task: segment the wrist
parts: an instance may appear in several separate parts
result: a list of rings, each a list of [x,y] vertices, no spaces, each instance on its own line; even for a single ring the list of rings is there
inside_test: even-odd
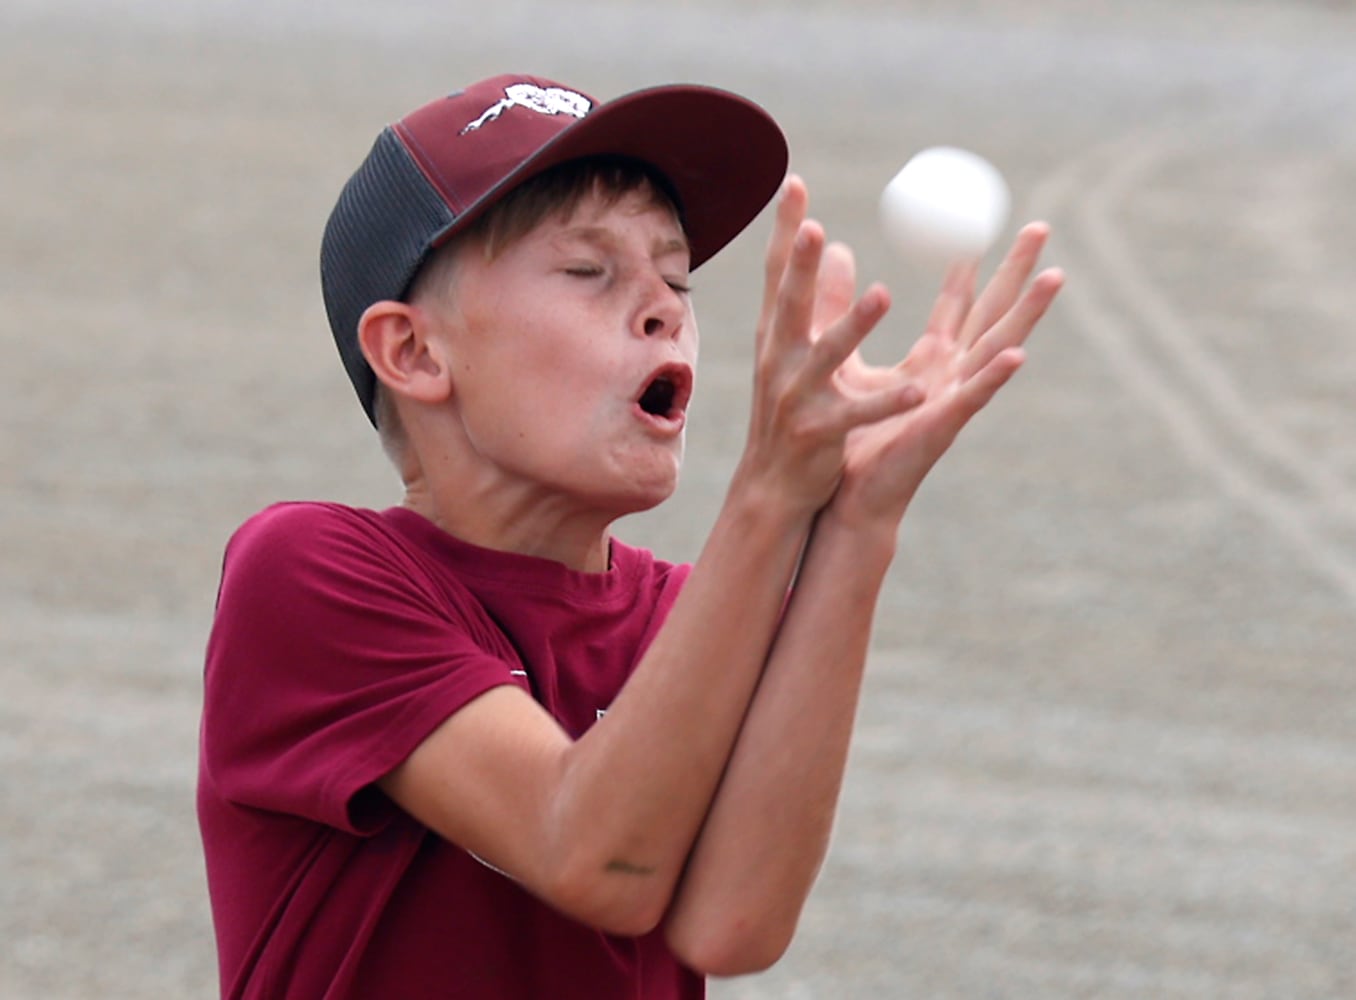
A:
[[[872,515],[843,503],[836,497],[820,512],[815,522],[814,535],[817,541],[830,544],[840,543],[850,548],[858,560],[865,564],[877,564],[883,573],[894,557],[897,549],[900,518],[878,514]]]
[[[824,502],[787,487],[785,483],[754,462],[742,459],[733,474],[724,504],[735,511],[751,512],[756,519],[781,531],[808,530]]]

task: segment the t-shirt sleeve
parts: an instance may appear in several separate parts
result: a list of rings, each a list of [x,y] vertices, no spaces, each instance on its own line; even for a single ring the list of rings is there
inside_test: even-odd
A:
[[[358,834],[369,834],[383,827],[397,808],[373,784],[397,766],[447,717],[489,688],[514,682],[513,651],[467,590],[432,576],[378,525],[353,510],[318,505],[286,505],[269,509],[245,524],[228,545],[206,663],[202,743],[205,774],[224,798],[240,805],[300,816]]]

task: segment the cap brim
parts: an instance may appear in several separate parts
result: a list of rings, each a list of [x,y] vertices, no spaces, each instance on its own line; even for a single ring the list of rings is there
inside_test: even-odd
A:
[[[653,166],[670,181],[680,201],[692,254],[691,265],[694,269],[722,249],[762,211],[784,179],[789,159],[786,139],[774,120],[758,106],[734,93],[699,85],[668,85],[636,91],[599,106],[544,145],[465,210],[433,242],[440,246],[513,188],[546,169],[571,160],[601,155],[629,156]]]

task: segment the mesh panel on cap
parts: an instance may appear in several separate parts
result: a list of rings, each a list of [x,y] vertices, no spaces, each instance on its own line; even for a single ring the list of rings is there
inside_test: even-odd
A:
[[[356,331],[362,314],[373,302],[401,298],[436,237],[456,218],[390,128],[380,133],[369,155],[344,188],[327,225],[321,246],[321,279],[325,305],[338,350],[369,419],[373,419],[374,376],[361,354]]]

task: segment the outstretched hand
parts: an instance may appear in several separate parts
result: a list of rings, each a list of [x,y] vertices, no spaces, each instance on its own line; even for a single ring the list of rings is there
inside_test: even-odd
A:
[[[1043,222],[1026,225],[983,292],[976,297],[977,263],[958,264],[948,271],[924,332],[902,361],[889,367],[868,365],[858,348],[890,308],[889,291],[875,283],[858,297],[852,252],[840,243],[826,245],[823,228],[806,218],[808,195],[803,182],[793,174],[784,185],[767,252],[763,302],[757,331],[755,385],[745,468],[769,476],[773,494],[806,515],[827,508],[842,518],[896,524],[924,478],[966,424],[1014,374],[1024,361],[1023,345],[1063,284],[1062,272],[1051,268],[1030,279],[1050,231]]]
[[[923,392],[913,371],[870,369],[861,363],[857,348],[888,310],[890,297],[882,285],[873,285],[858,299],[850,276],[845,284],[837,272],[825,269],[825,235],[818,223],[806,219],[808,195],[801,178],[791,175],[783,186],[767,251],[763,301],[757,330],[755,379],[749,437],[742,468],[768,477],[773,495],[807,517],[819,511],[835,493],[846,467],[849,434],[901,414],[923,401]]]
[[[843,361],[835,376],[850,393],[871,393],[883,386],[895,386],[902,375],[925,394],[923,402],[910,411],[852,429],[846,444],[842,479],[831,506],[841,517],[897,523],[927,473],[950,446],[966,423],[993,398],[1025,361],[1023,345],[1063,284],[1063,273],[1057,269],[1046,269],[1027,284],[1050,232],[1044,223],[1030,223],[1019,232],[1011,249],[983,292],[976,299],[977,264],[956,264],[948,271],[923,334],[900,363],[886,368],[868,365],[855,348]],[[855,274],[850,250],[837,243],[824,252],[819,283],[822,289],[816,308],[820,324],[842,311],[854,292]]]

